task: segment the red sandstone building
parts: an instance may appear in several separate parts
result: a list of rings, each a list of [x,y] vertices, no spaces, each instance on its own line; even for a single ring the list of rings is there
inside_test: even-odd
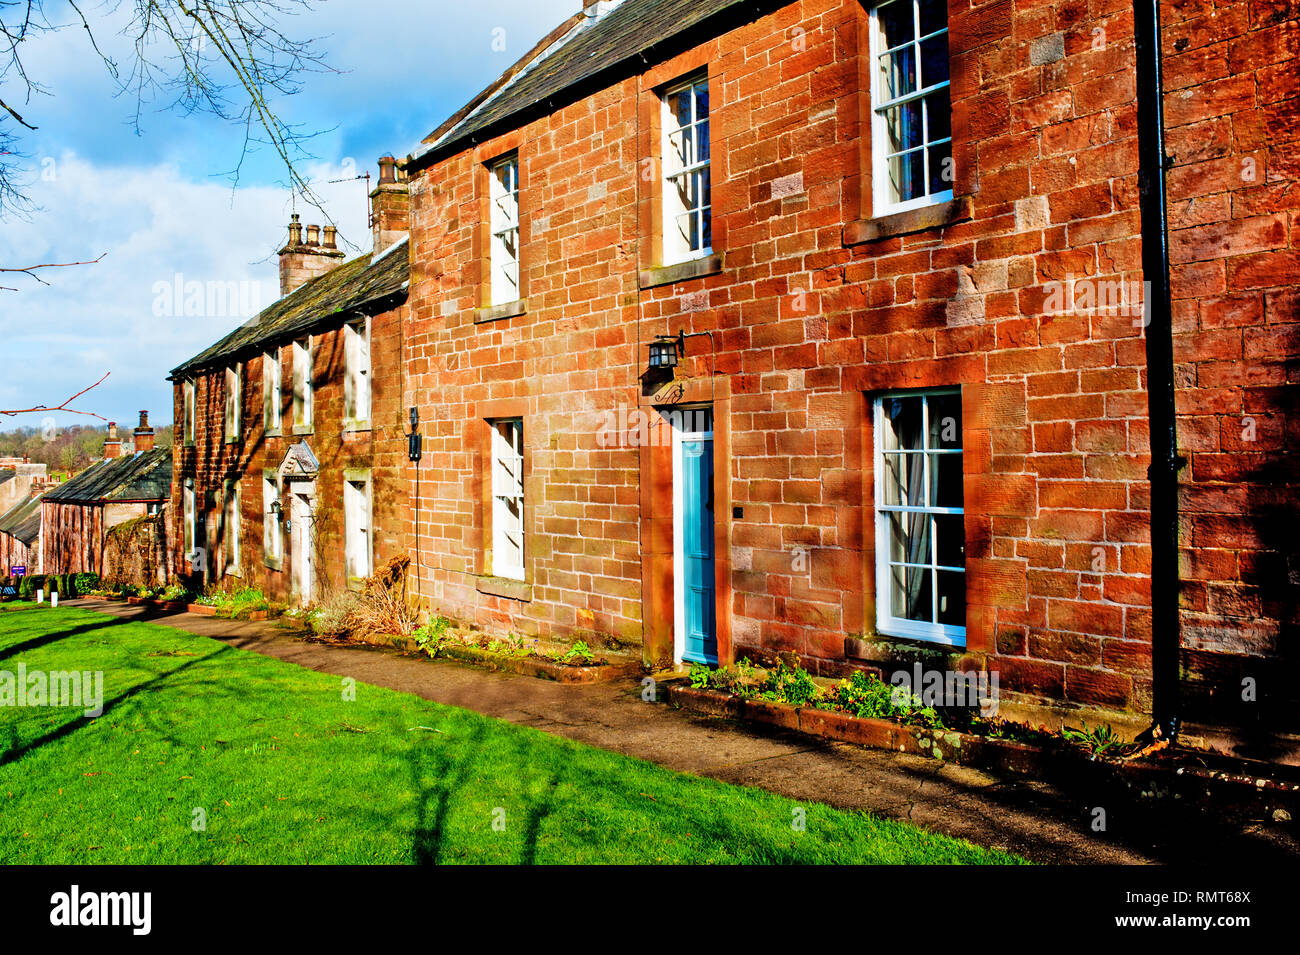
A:
[[[640,644],[649,664],[793,653],[824,675],[938,651],[948,666],[998,670],[1004,695],[1149,713],[1156,667],[1227,706],[1243,698],[1243,679],[1265,700],[1292,696],[1276,663],[1294,658],[1299,570],[1295,500],[1297,244],[1295,14],[1253,3],[1164,4],[1161,52],[1142,57],[1128,0],[1077,5],[1042,2],[629,0],[587,4],[408,157],[412,234],[401,404],[417,407],[427,449],[415,483],[399,493],[422,591],[436,610],[495,630]],[[1158,151],[1165,136],[1170,293],[1162,296]],[[1153,120],[1151,64],[1164,74],[1163,127]]]
[[[180,524],[173,550],[194,584],[259,587],[273,598],[311,604],[340,589],[359,586],[379,561],[406,550],[401,534],[408,489],[403,404],[403,324],[406,319],[407,253],[405,239],[406,189],[393,160],[385,156],[373,200],[374,251],[345,262],[332,227],[302,226],[294,215],[280,259],[281,299],[173,372],[177,434],[173,452],[172,509]]]
[[[141,410],[139,424],[132,433],[132,448],[125,451],[115,423],[109,422],[103,459],[45,493],[40,499],[40,572],[47,574],[90,573],[103,575],[109,531],[127,521],[161,513],[169,497],[172,478],[170,448],[154,448],[154,430],[149,425],[147,412]]]

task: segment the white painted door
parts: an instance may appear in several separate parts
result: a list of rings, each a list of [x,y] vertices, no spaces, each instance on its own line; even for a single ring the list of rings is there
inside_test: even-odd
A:
[[[292,494],[292,516],[291,539],[292,561],[292,589],[301,605],[306,606],[312,602],[313,578],[312,555],[314,547],[312,524],[312,500],[309,494],[298,492]]]

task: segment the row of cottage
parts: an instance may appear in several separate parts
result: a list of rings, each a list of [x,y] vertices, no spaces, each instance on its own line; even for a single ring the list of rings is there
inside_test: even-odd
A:
[[[0,578],[7,580],[24,575],[83,573],[131,578],[129,583],[150,584],[164,582],[175,569],[166,545],[166,508],[170,495],[172,449],[155,447],[147,411],[141,411],[139,425],[132,433],[129,448],[122,441],[115,422],[108,423],[103,458],[65,481],[48,474],[46,464],[0,458]],[[142,557],[140,542],[115,541],[111,531],[143,520],[143,532],[153,544]]]
[[[585,5],[401,161],[384,156],[372,200],[373,252],[345,262],[332,230],[293,222],[280,256],[281,300],[173,372],[177,434],[171,460],[172,560],[208,584],[249,585],[304,604],[361,582],[381,560],[406,553],[428,609],[494,631],[640,645],[648,665],[792,654],[821,675],[917,657],[998,672],[1005,696],[1118,710],[1199,713],[1281,725],[1297,718],[1285,662],[1297,656],[1297,277],[1300,273],[1296,11],[1235,0],[1160,3],[1161,28],[1124,0],[949,3],[945,0],[603,0]]]

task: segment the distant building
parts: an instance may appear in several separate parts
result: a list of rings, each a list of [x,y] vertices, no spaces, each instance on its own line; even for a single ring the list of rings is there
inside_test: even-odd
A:
[[[280,259],[281,299],[171,373],[175,394],[172,509],[180,528],[172,547],[176,562],[194,585],[255,586],[278,598],[306,604],[333,590],[359,586],[380,559],[406,550],[400,540],[407,486],[403,404],[403,326],[407,319],[407,187],[392,157],[384,157],[372,199],[373,251],[345,262],[331,227],[302,226],[294,215]]]
[[[43,573],[102,573],[106,535],[112,527],[131,519],[160,513],[169,500],[171,481],[171,449],[153,449],[153,429],[149,426],[147,412],[141,411],[139,425],[133,433],[134,453],[122,454],[122,443],[115,423],[110,423],[104,446],[105,457],[41,497],[41,568]]]

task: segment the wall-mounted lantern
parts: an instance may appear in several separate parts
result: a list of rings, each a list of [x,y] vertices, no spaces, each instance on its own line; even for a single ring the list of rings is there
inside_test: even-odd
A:
[[[684,334],[680,331],[677,336],[658,336],[649,343],[649,351],[648,364],[643,377],[648,380],[668,380],[672,378],[680,356],[684,354]]]
[[[278,499],[272,501],[270,505],[270,509],[273,521],[279,523],[283,517],[284,528],[286,532],[291,530],[291,518],[287,515],[285,515],[280,501]]]
[[[417,408],[412,406],[409,411],[409,417],[411,429],[408,439],[408,457],[410,461],[418,463],[422,456],[422,437],[418,432],[418,425],[419,421]]]

